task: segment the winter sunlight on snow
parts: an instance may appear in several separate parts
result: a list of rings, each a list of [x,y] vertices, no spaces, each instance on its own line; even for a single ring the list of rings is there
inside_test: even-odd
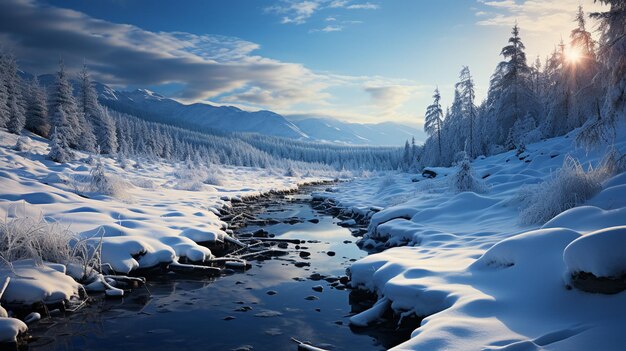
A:
[[[620,351],[626,344],[626,116],[626,2],[622,0],[456,0],[434,1],[297,0],[161,1],[4,0],[0,2],[0,350],[302,350],[479,350],[490,351],[585,350]]]

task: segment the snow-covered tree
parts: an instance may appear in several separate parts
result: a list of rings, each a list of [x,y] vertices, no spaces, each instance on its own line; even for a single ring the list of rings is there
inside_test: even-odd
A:
[[[431,137],[436,139],[438,147],[438,152],[439,158],[442,154],[441,139],[441,134],[443,119],[443,113],[442,108],[440,102],[441,97],[438,88],[436,88],[433,97],[433,103],[427,107],[424,124],[424,131]]]
[[[468,66],[463,66],[463,67],[460,73],[460,81],[455,85],[459,95],[461,112],[463,116],[463,119],[467,121],[463,127],[467,129],[468,139],[468,145],[467,152],[470,159],[473,157],[475,148],[474,135],[476,115],[475,96],[475,85]]]
[[[48,155],[53,161],[60,163],[65,163],[70,161],[73,157],[72,151],[68,147],[66,139],[61,136],[58,129],[54,128],[52,133],[50,147],[50,151]]]
[[[78,103],[79,109],[93,132],[93,142],[99,146],[102,153],[109,154],[114,154],[117,150],[117,138],[115,130],[115,124],[113,120],[110,116],[107,109],[101,106],[98,100],[97,93],[85,64],[79,76],[80,88],[78,98]]]
[[[599,0],[597,1],[611,7],[607,11],[591,14],[594,18],[599,19],[602,33],[600,40],[599,60],[602,65],[598,79],[600,79],[605,89],[604,99],[602,107],[594,119],[588,120],[578,137],[578,141],[587,145],[592,145],[608,138],[612,127],[617,120],[626,118],[626,2],[622,0]]]
[[[2,67],[2,74],[4,87],[6,92],[5,125],[10,133],[19,134],[25,125],[26,118],[23,106],[22,85],[21,79],[18,74],[17,62],[13,55],[5,54],[0,59],[0,64]]]
[[[67,77],[63,63],[61,62],[57,73],[56,80],[50,98],[50,108],[49,117],[50,115],[51,128],[56,129],[55,133],[59,139],[71,147],[78,147],[80,142],[82,126],[79,125],[79,111],[72,93],[72,87]]]
[[[37,77],[35,76],[28,87],[26,118],[26,129],[27,129],[41,136],[48,137],[50,131],[50,127],[48,119],[48,112],[46,98],[46,94],[43,88],[39,84]]]
[[[498,123],[499,133],[497,137],[496,142],[500,144],[504,143],[510,130],[517,119],[524,117],[528,113],[537,115],[537,103],[530,84],[530,75],[531,71],[526,62],[525,47],[519,35],[519,28],[517,24],[513,27],[512,34],[508,41],[510,43],[502,49],[501,54],[505,59],[505,61],[500,62],[497,68],[497,72],[492,79],[491,84],[494,88],[498,90],[498,95],[495,101],[495,115]]]

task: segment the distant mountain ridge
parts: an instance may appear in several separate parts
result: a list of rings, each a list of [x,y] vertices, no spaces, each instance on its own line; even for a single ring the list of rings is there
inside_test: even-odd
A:
[[[197,131],[247,132],[306,141],[326,142],[356,145],[389,146],[399,146],[414,136],[418,142],[423,141],[423,133],[418,129],[392,122],[373,124],[348,123],[325,117],[306,116],[306,118],[289,118],[273,112],[264,110],[250,112],[231,106],[216,106],[204,103],[197,103],[186,105],[146,89],[138,89],[131,91],[120,91],[98,82],[94,83],[102,104],[112,109],[133,115],[146,120],[163,123]],[[44,86],[52,86],[55,76],[48,74],[37,77]]]

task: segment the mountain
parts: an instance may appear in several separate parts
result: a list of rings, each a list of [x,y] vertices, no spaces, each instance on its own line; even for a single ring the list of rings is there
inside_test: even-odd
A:
[[[336,142],[340,143],[385,146],[398,146],[404,144],[405,141],[415,137],[417,143],[422,143],[425,139],[425,135],[421,130],[402,124],[391,122],[386,122],[375,124],[364,124],[344,122],[330,118],[324,117],[317,117],[297,115],[298,116],[287,116],[300,130],[312,138],[321,141]]]
[[[146,120],[172,125],[196,131],[248,132],[299,140],[316,141],[351,144],[356,145],[399,146],[414,135],[420,143],[424,139],[421,131],[411,127],[391,122],[375,124],[366,124],[348,123],[325,117],[303,116],[292,116],[288,118],[274,112],[265,110],[250,112],[231,106],[216,106],[205,103],[184,104],[146,89],[138,89],[131,91],[120,91],[98,82],[94,83],[102,104],[112,109],[133,115]],[[38,76],[42,86],[52,86],[55,78],[53,74]],[[75,91],[77,91],[77,82],[73,80]]]

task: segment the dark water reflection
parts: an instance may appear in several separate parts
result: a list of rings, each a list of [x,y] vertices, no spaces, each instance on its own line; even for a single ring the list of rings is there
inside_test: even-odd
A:
[[[310,279],[311,274],[316,273],[327,276],[342,276],[351,260],[365,256],[365,252],[358,249],[349,230],[336,225],[338,220],[313,210],[304,198],[296,196],[289,201],[279,202],[267,208],[259,217],[279,219],[294,217],[305,219],[302,223],[288,224],[281,223],[263,228],[281,238],[293,238],[319,241],[302,244],[311,255],[307,260],[300,257],[293,244],[289,244],[290,255],[261,261],[252,261],[253,267],[248,271],[214,279],[171,275],[150,278],[146,288],[137,289],[123,299],[98,299],[95,303],[72,315],[47,319],[31,327],[31,334],[37,339],[27,348],[31,350],[229,350],[244,347],[254,350],[296,350],[296,345],[290,341],[291,337],[312,342],[317,346],[338,350],[372,350],[383,349],[396,344],[407,336],[394,335],[392,330],[382,333],[365,330],[354,332],[348,327],[348,318],[352,310],[349,300],[349,290],[334,289],[327,281]],[[317,285],[323,285],[323,292],[316,292],[312,288]],[[311,266],[297,267],[295,262],[306,262]],[[253,231],[261,227],[248,227],[242,231]],[[310,223],[307,219],[318,219],[320,223]],[[327,251],[335,251],[335,256],[329,256]],[[271,290],[277,292],[273,296],[266,293]]]

